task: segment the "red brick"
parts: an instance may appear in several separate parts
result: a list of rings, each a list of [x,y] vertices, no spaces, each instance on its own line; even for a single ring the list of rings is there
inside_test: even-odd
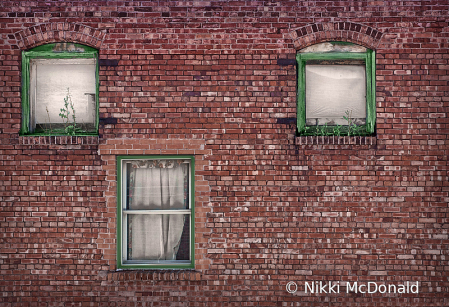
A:
[[[29,2],[5,0],[0,6],[0,188],[0,263],[2,304],[6,306],[263,306],[286,305],[317,306],[448,306],[447,225],[449,196],[447,172],[449,116],[447,1],[249,1],[175,1],[95,2],[87,9],[76,1],[47,4],[42,1]],[[116,155],[163,155],[195,155],[195,256],[195,271],[116,271]],[[279,66],[278,59],[294,61],[297,50],[323,41],[348,41],[376,50],[377,135],[366,137],[296,137],[296,65]],[[117,124],[100,124],[100,135],[92,137],[44,136],[18,136],[22,118],[21,95],[21,51],[40,45],[60,41],[71,41],[98,48],[100,60],[118,60],[117,66],[100,65],[100,118],[117,119]],[[288,294],[286,283],[294,280],[303,292],[305,281],[339,281],[391,283],[420,282],[419,295]]]

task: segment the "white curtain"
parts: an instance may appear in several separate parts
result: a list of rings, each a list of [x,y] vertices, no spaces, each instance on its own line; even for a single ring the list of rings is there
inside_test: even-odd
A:
[[[346,115],[345,111],[351,111],[351,117],[358,121],[365,121],[366,115],[366,78],[365,67],[362,65],[306,65],[306,115],[308,120],[307,125],[322,125],[326,123],[332,125],[347,125],[347,121],[342,118]]]
[[[130,163],[129,167],[129,197],[128,210],[162,210],[187,209],[188,199],[188,165],[180,160],[143,160]],[[176,260],[176,255],[178,251],[186,217],[184,214],[128,214],[128,260]]]
[[[62,123],[65,121],[59,115],[61,107],[64,107],[64,99],[67,94],[68,87],[75,110],[76,118],[76,123],[94,123],[96,115],[95,99],[91,97],[95,97],[96,89],[96,66],[95,59],[31,59],[31,86],[35,93],[36,105],[34,107],[35,116],[37,124],[52,123]],[[72,121],[71,115],[68,121]],[[72,111],[69,106],[70,113]]]

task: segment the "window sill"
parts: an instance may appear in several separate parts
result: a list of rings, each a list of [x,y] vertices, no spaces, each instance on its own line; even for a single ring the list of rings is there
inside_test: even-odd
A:
[[[370,146],[377,145],[377,140],[376,136],[300,136],[295,138],[295,145],[335,145],[341,147],[341,145],[366,145]]]
[[[177,270],[120,270],[113,272],[107,272],[107,280],[112,281],[200,281],[203,275],[198,271],[186,269],[181,269]]]
[[[37,145],[99,145],[99,135],[85,136],[44,136],[32,135],[26,136],[19,136],[19,145],[31,145],[29,146]]]

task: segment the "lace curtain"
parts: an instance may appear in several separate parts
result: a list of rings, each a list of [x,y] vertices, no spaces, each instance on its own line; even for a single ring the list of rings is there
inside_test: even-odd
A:
[[[188,175],[189,165],[181,160],[143,160],[131,162],[128,168],[128,210],[163,210],[188,209]],[[128,260],[175,260],[179,247],[185,222],[189,216],[184,214],[128,214]]]

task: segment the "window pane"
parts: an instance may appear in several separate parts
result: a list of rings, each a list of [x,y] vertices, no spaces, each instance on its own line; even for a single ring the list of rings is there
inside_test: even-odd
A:
[[[127,210],[160,210],[183,209],[189,209],[189,164],[184,162],[184,160],[135,160],[137,161],[127,162]]]
[[[133,214],[129,214],[127,218],[127,254],[128,260],[190,260],[190,214],[143,214],[139,215]]]
[[[63,124],[64,120],[59,114],[64,106],[64,99],[67,95],[68,88],[75,111],[77,125],[86,130],[90,130],[94,129],[95,118],[96,114],[96,66],[95,59],[30,59],[30,95],[31,121],[32,129],[41,126],[53,124],[53,128],[57,128]],[[73,121],[70,114],[69,122]]]
[[[352,111],[352,117],[357,124],[364,124],[366,117],[366,74],[364,65],[306,65],[306,125],[322,125],[326,123],[330,125],[347,125],[347,121],[343,119],[346,111]]]

